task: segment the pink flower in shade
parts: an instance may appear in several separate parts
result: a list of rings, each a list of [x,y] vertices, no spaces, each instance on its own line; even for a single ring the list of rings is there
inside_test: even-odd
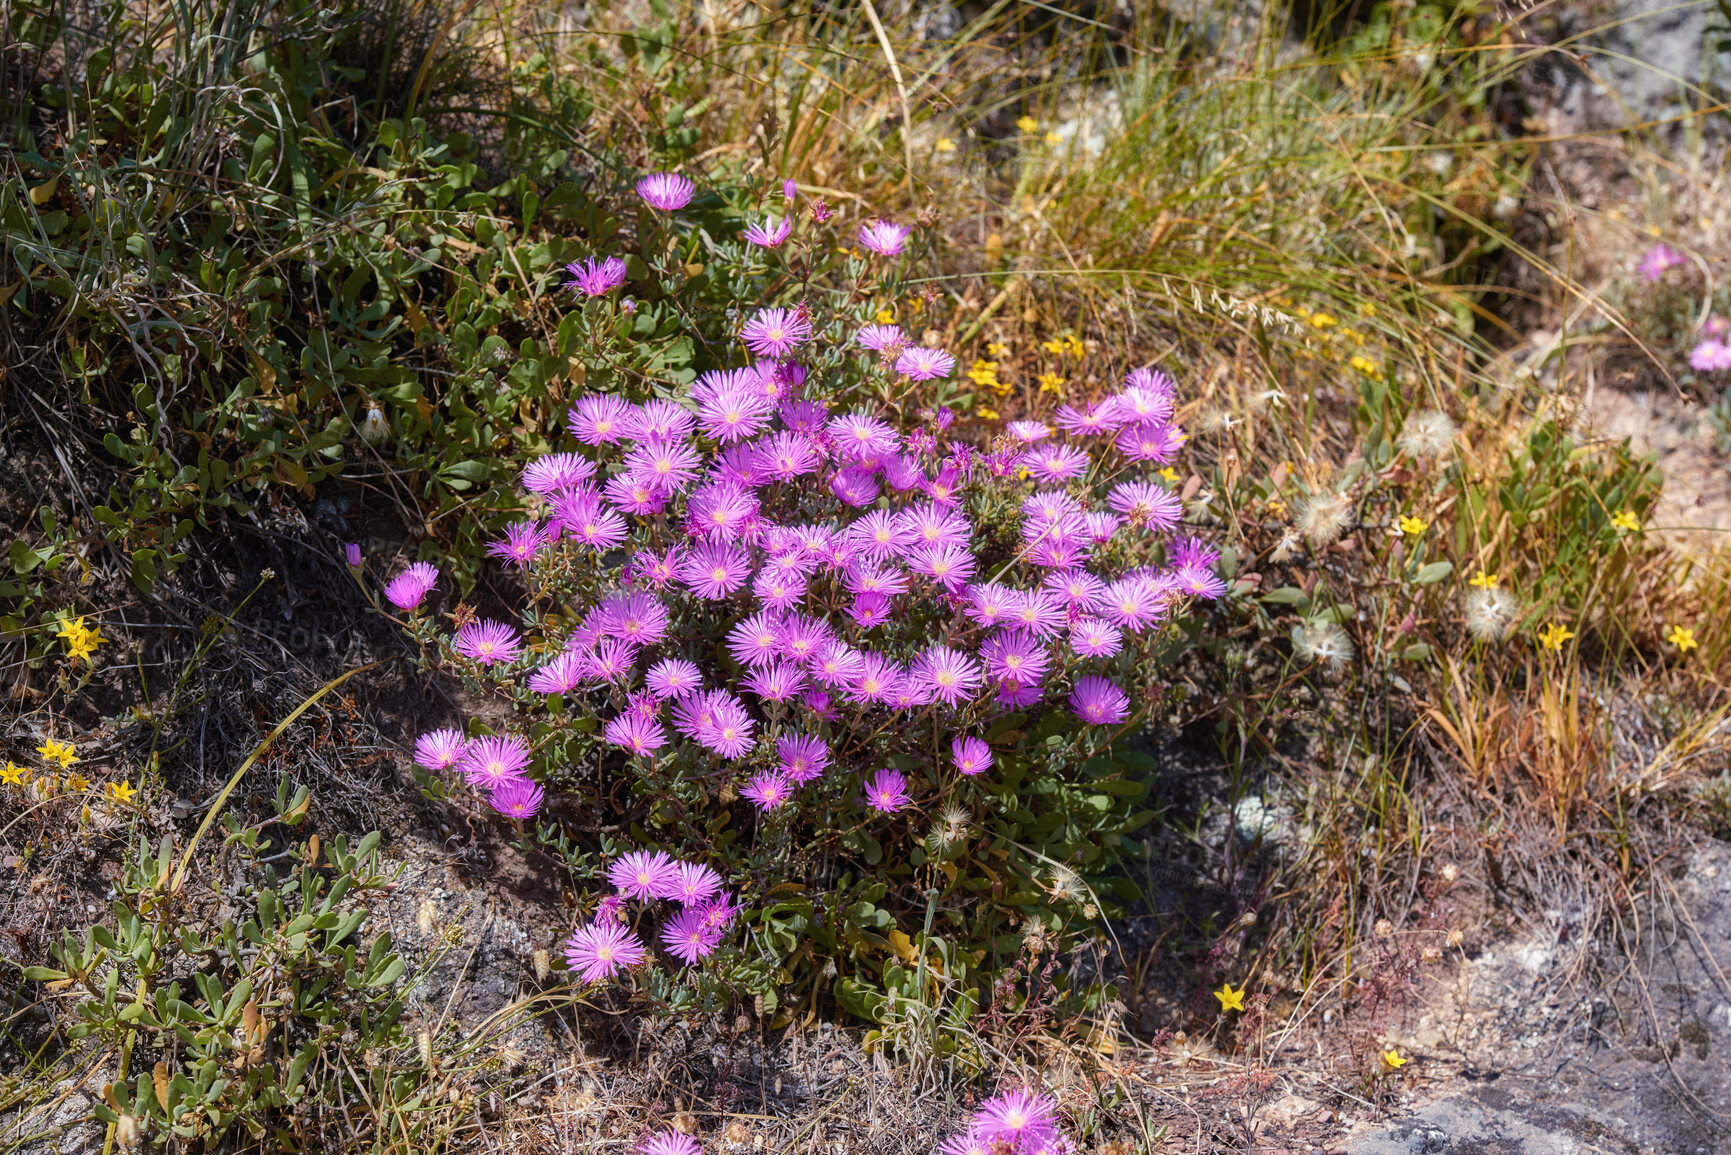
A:
[[[1056,1100],[1046,1094],[1033,1092],[1025,1088],[1015,1088],[986,1099],[975,1112],[972,1127],[987,1142],[1005,1144],[1015,1151],[1033,1151],[1048,1143],[1055,1137],[1058,1121]]]
[[[887,356],[897,356],[909,343],[908,337],[899,326],[891,325],[872,324],[864,326],[855,333],[855,340],[862,348]]]
[[[645,961],[646,951],[639,939],[622,923],[611,920],[577,928],[566,941],[565,954],[569,968],[584,982],[597,982],[611,977],[621,970]]]
[[[956,768],[961,774],[969,776],[981,774],[994,764],[994,759],[989,747],[983,740],[975,736],[956,737],[952,743],[952,756]]]
[[[659,893],[658,897],[674,900],[687,907],[694,906],[715,895],[721,890],[722,879],[711,867],[700,863],[678,863],[668,878],[666,889]]]
[[[846,504],[856,508],[864,508],[879,496],[879,487],[870,473],[858,467],[848,467],[837,472],[831,480],[831,490],[837,498]]]
[[[461,730],[448,728],[424,733],[417,738],[414,759],[417,764],[430,771],[444,770],[456,764],[460,759],[467,744],[467,739]]]
[[[702,679],[700,671],[694,663],[683,659],[669,658],[655,663],[646,673],[645,684],[649,690],[664,699],[679,699],[702,688]]]
[[[1038,685],[1043,679],[1049,666],[1049,656],[1045,648],[1030,634],[1024,630],[1014,629],[992,636],[982,645],[981,654],[988,673],[995,680],[1029,686]]]
[[[508,817],[521,820],[533,817],[542,807],[545,795],[541,786],[526,778],[506,782],[493,789],[489,800],[495,811]]]
[[[879,219],[873,219],[862,224],[855,237],[860,247],[883,256],[893,257],[903,252],[911,233],[910,227]]]
[[[812,325],[801,309],[766,308],[759,311],[741,330],[740,338],[756,356],[784,359],[812,336]]]
[[[647,900],[665,897],[665,892],[673,883],[678,866],[666,852],[641,850],[627,853],[615,859],[607,868],[607,880],[625,897]]]
[[[549,542],[549,536],[545,527],[536,519],[507,524],[505,540],[492,542],[487,548],[487,554],[522,567],[529,566],[537,552]]]
[[[483,665],[514,661],[521,653],[521,643],[514,630],[508,625],[488,619],[464,625],[458,632],[453,645],[457,652]]]
[[[1112,433],[1123,423],[1116,398],[1108,398],[1098,403],[1077,408],[1068,405],[1060,406],[1055,415],[1055,423],[1065,432],[1074,435],[1094,435]]]
[[[707,733],[697,736],[700,744],[728,759],[740,758],[752,749],[756,723],[746,712],[742,705],[732,699],[715,705],[714,719]]]
[[[616,638],[602,637],[584,655],[584,678],[607,682],[615,682],[620,680],[632,669],[638,649]]]
[[[1183,515],[1183,508],[1179,495],[1151,482],[1133,481],[1121,483],[1113,488],[1106,501],[1110,508],[1122,514],[1134,525],[1144,525],[1153,530],[1169,532],[1177,526]]]
[[[762,812],[769,813],[790,801],[795,793],[794,785],[789,777],[778,771],[762,771],[751,778],[740,791],[741,795],[750,801]]]
[[[631,407],[619,397],[607,394],[591,394],[580,398],[567,413],[568,425],[573,435],[581,442],[591,445],[611,444],[626,436],[626,423]]]
[[[408,612],[417,608],[436,583],[439,575],[438,570],[429,563],[415,562],[390,581],[385,588],[386,599],[399,611]]]
[[[634,713],[623,713],[608,722],[603,731],[606,741],[625,750],[630,754],[641,757],[650,756],[667,745],[667,736],[659,722]]]
[[[1115,444],[1120,453],[1129,461],[1146,461],[1163,465],[1174,458],[1183,442],[1183,434],[1176,426],[1153,422],[1140,422],[1125,427],[1118,433]]]
[[[522,474],[523,487],[531,492],[544,495],[571,489],[590,480],[596,473],[595,463],[577,453],[555,453],[545,455],[526,465]]]
[[[1032,706],[1043,700],[1044,692],[1040,687],[1011,682],[999,683],[997,698],[998,703],[1006,710],[1021,710]]]
[[[580,685],[586,674],[587,660],[584,654],[572,651],[564,651],[532,672],[527,683],[530,690],[546,695],[560,695],[571,692]]]
[[[1052,445],[1031,453],[1027,460],[1028,467],[1038,479],[1047,482],[1059,482],[1082,476],[1087,470],[1090,460],[1087,453],[1068,445]]]
[[[690,180],[680,175],[666,172],[656,172],[639,179],[636,185],[637,194],[651,207],[661,211],[674,211],[684,208],[694,196],[695,188]]]
[[[777,222],[752,223],[744,232],[744,239],[756,246],[766,248],[778,247],[790,236],[793,225],[793,217],[786,216]]]
[[[980,684],[983,678],[981,667],[975,659],[963,652],[948,646],[934,645],[923,652],[914,662],[911,675],[917,684],[928,689],[935,699],[952,706],[969,699]]]
[[[863,671],[863,659],[858,651],[844,642],[837,640],[825,644],[811,662],[811,672],[817,680],[831,687],[842,687],[852,685]]]
[[[699,470],[699,455],[687,441],[651,438],[631,447],[624,459],[626,474],[631,480],[654,487],[664,494],[681,491],[697,477]]]
[[[1195,537],[1181,537],[1174,541],[1169,552],[1169,562],[1172,567],[1169,580],[1172,587],[1180,593],[1212,600],[1222,595],[1227,587],[1212,570],[1221,557],[1219,551]]]
[[[958,592],[975,573],[976,563],[972,555],[965,547],[958,545],[947,545],[938,547],[916,550],[910,559],[910,568],[929,577],[948,592]]]
[[[674,1130],[665,1130],[651,1135],[642,1141],[638,1149],[639,1155],[703,1155],[701,1147],[696,1139]]]
[[[803,784],[819,778],[830,763],[829,748],[819,739],[811,735],[793,734],[777,739],[777,752],[780,759],[780,771],[793,782]]]
[[[956,363],[953,355],[940,349],[916,346],[908,348],[900,354],[895,363],[895,371],[915,381],[930,380],[949,376],[953,371]]]
[[[774,405],[761,389],[729,384],[704,397],[698,404],[704,435],[724,444],[753,436],[767,424],[774,412]]]
[[[870,630],[888,620],[892,607],[892,600],[887,595],[867,593],[857,596],[850,605],[848,611],[849,615],[859,629]]]
[[[1094,675],[1086,675],[1076,679],[1069,701],[1073,714],[1090,725],[1110,725],[1123,722],[1128,716],[1128,698],[1118,686],[1107,678]]]
[[[743,586],[750,574],[749,556],[737,547],[718,541],[703,544],[689,554],[681,561],[679,569],[681,578],[697,596],[709,600],[719,600],[725,598]]]
[[[703,910],[688,907],[665,922],[660,936],[670,953],[688,965],[693,965],[712,953],[719,944],[720,935],[706,923]]]
[[[898,770],[887,768],[878,771],[864,786],[865,801],[872,809],[885,813],[893,813],[909,805],[911,801],[905,776]]]
[[[530,762],[529,748],[518,739],[507,736],[485,736],[469,742],[457,767],[470,786],[477,789],[495,789],[507,782],[522,778]]]
[[[619,287],[626,279],[626,267],[623,259],[611,257],[599,262],[593,258],[580,262],[573,262],[564,266],[569,278],[565,287],[591,297],[601,296]]]
[[[1029,420],[1011,421],[1007,427],[1008,432],[1017,440],[1026,444],[1031,444],[1049,437],[1052,431],[1050,427],[1041,422]]]
[[[1645,255],[1638,267],[1640,274],[1648,280],[1654,282],[1659,281],[1670,268],[1686,264],[1686,258],[1664,243],[1656,243]]]
[[[1715,339],[1708,339],[1700,342],[1691,352],[1690,365],[1698,372],[1718,372],[1731,369],[1731,345]]]
[[[1070,642],[1072,650],[1081,657],[1109,657],[1119,652],[1122,645],[1122,633],[1117,627],[1096,618],[1084,617],[1076,621],[1071,627]]]

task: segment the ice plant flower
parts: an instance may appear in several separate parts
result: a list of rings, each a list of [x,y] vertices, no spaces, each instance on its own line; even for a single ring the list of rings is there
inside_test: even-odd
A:
[[[856,239],[860,247],[877,254],[888,257],[896,256],[904,251],[911,232],[910,227],[879,219],[873,219],[861,225],[856,235]]]
[[[611,977],[626,968],[645,961],[646,952],[641,942],[624,924],[612,920],[577,928],[565,943],[565,955],[570,969],[584,982],[597,982]]]
[[[519,778],[504,783],[492,790],[489,801],[496,811],[509,817],[520,820],[533,817],[540,809],[544,800],[544,791],[541,786],[526,778]]]
[[[627,278],[625,262],[617,256],[598,261],[594,258],[567,264],[564,269],[570,275],[565,287],[589,297],[601,296],[619,287]]]
[[[688,907],[700,903],[721,891],[721,879],[714,870],[706,865],[695,863],[679,863],[669,878],[665,889],[659,897],[673,899]]]
[[[693,197],[696,188],[690,180],[680,175],[666,172],[656,172],[639,179],[636,185],[637,194],[651,207],[664,212],[676,211],[685,207]]]
[[[883,813],[893,813],[909,805],[911,801],[905,776],[895,769],[885,768],[878,771],[865,785],[865,796],[868,806]]]
[[[760,811],[769,813],[788,802],[795,795],[792,780],[779,771],[765,771],[755,775],[739,793],[755,804]]]
[[[546,529],[539,521],[531,519],[507,524],[505,539],[488,544],[487,554],[521,567],[528,567],[538,551],[549,542],[549,536]]]
[[[994,759],[989,747],[983,740],[975,736],[963,736],[952,740],[952,755],[956,769],[962,774],[970,776],[981,774],[994,764]]]
[[[417,738],[414,759],[417,764],[430,771],[446,770],[456,764],[462,756],[468,741],[462,731],[452,728],[444,728],[424,733]]]
[[[638,1148],[639,1155],[702,1155],[702,1149],[696,1139],[674,1130],[665,1130],[654,1134],[645,1139]]]
[[[416,609],[435,585],[439,576],[438,570],[428,562],[415,562],[390,581],[385,588],[385,598],[398,610],[406,613]]]
[[[677,871],[677,865],[667,853],[662,851],[634,851],[618,857],[607,868],[607,880],[623,895],[629,898],[648,900],[665,897],[669,887],[673,885]]]
[[[1221,1005],[1222,1013],[1234,1010],[1243,1010],[1246,988],[1234,990],[1229,982],[1224,982],[1221,991],[1212,992]]]
[[[688,965],[693,965],[713,952],[719,943],[720,936],[706,921],[703,910],[696,907],[688,907],[671,918],[662,926],[661,939],[670,952]]]
[[[1128,717],[1128,698],[1116,684],[1101,676],[1087,675],[1077,679],[1070,698],[1070,705],[1076,716],[1090,725],[1109,725],[1121,723]]]
[[[1645,279],[1654,282],[1660,280],[1669,269],[1686,263],[1686,259],[1674,249],[1662,242],[1656,244],[1647,252],[1638,266],[1638,270]]]
[[[974,1118],[974,1126],[981,1136],[992,1142],[1007,1145],[1013,1151],[1030,1151],[1038,1149],[1053,1138],[1057,1124],[1057,1102],[1052,1096],[1022,1088],[1014,1088],[987,1099],[981,1104]]]
[[[946,351],[918,346],[908,348],[900,354],[895,364],[895,370],[915,381],[929,380],[948,376],[954,371],[955,358]]]
[[[741,330],[740,338],[756,356],[784,358],[792,354],[797,347],[812,338],[812,328],[809,320],[800,309],[767,308],[759,311]]]
[[[1717,372],[1731,370],[1731,344],[1721,340],[1710,338],[1699,342],[1690,353],[1690,366],[1699,372]]]
[[[521,653],[521,643],[515,631],[508,625],[488,619],[472,622],[459,629],[453,644],[458,653],[483,665],[514,661]]]
[[[457,767],[472,788],[494,790],[504,784],[524,777],[524,770],[530,765],[530,750],[520,740],[507,736],[485,736],[474,740],[467,745]]]
[[[793,216],[784,216],[780,221],[774,222],[753,223],[744,230],[744,239],[756,246],[766,248],[778,247],[790,236],[793,224]]]

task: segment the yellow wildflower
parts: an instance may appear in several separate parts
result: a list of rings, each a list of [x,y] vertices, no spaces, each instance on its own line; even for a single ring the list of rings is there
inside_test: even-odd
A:
[[[72,792],[83,792],[89,788],[90,782],[80,774],[75,772],[67,776],[66,785],[67,789]]]
[[[1058,355],[1062,355],[1066,347],[1063,337],[1059,337],[1042,342],[1041,348],[1046,351]]]
[[[1542,647],[1547,650],[1554,651],[1560,651],[1566,642],[1576,636],[1572,630],[1558,623],[1550,623],[1540,632],[1539,639]]]
[[[1023,133],[1028,134],[1035,132],[1038,128],[1038,122],[1029,116],[1024,115],[1015,122],[1017,129]]]
[[[1244,998],[1247,988],[1233,989],[1230,982],[1224,982],[1221,990],[1212,993],[1221,1003],[1222,1013],[1233,1010],[1243,1010]]]
[[[1498,589],[1499,581],[1498,575],[1488,573],[1482,569],[1469,581],[1469,585],[1475,588],[1490,589]]]
[[[1381,1058],[1386,1068],[1392,1071],[1397,1070],[1406,1064],[1408,1060],[1398,1054],[1397,1050],[1392,1048],[1382,1054]]]
[[[1676,646],[1680,653],[1685,653],[1699,646],[1690,627],[1674,626],[1667,636],[1667,641]]]
[[[994,421],[999,419],[999,413],[994,409],[989,407],[981,406],[977,411],[980,416],[984,419]]]
[[[1368,302],[1362,302],[1357,306],[1357,310],[1362,317],[1370,317],[1376,315],[1376,309],[1374,305]]]
[[[113,782],[106,784],[105,789],[107,795],[111,800],[122,803],[130,803],[137,794],[136,788],[131,785],[129,781],[123,780],[118,782]]]
[[[883,307],[876,312],[874,320],[877,324],[886,325],[893,323],[895,320],[895,314],[893,308],[887,307]]]
[[[1611,520],[1612,526],[1619,530],[1627,532],[1637,532],[1640,528],[1640,523],[1633,509],[1625,509],[1613,516]]]
[[[935,141],[934,146],[935,150],[940,153],[952,153],[956,151],[956,145],[954,141],[946,137],[940,137]]]
[[[1043,373],[1038,376],[1039,387],[1041,392],[1059,392],[1065,383],[1065,379],[1061,375],[1050,373]]]
[[[1424,519],[1414,516],[1402,515],[1399,519],[1399,529],[1404,535],[1417,536],[1423,534],[1428,528],[1429,523]]]
[[[997,358],[1001,358],[1008,355],[1011,351],[1009,346],[1004,343],[994,341],[987,344],[986,350],[989,356]]]
[[[25,780],[25,770],[8,760],[0,771],[0,783],[8,785],[22,785]]]
[[[63,769],[67,767],[73,762],[78,760],[75,756],[75,749],[73,743],[61,743],[48,738],[43,745],[37,748],[37,752],[43,757],[46,762],[56,763]]]
[[[1376,363],[1361,355],[1355,354],[1350,358],[1348,363],[1350,367],[1369,376],[1380,380],[1383,376],[1381,368]]]
[[[1176,470],[1169,466],[1167,466],[1158,471],[1158,475],[1170,485],[1176,485],[1179,481],[1179,476]]]
[[[1316,312],[1308,318],[1310,324],[1319,330],[1325,330],[1338,324],[1337,318],[1327,312]]]
[[[1048,131],[1045,135],[1044,140],[1047,145],[1054,146],[1061,144],[1064,138],[1056,131]]]
[[[76,619],[62,619],[57,635],[65,641],[69,657],[73,660],[89,660],[98,646],[107,640],[100,633],[100,629],[90,630],[85,625],[85,618],[81,616]]]
[[[1287,505],[1285,501],[1277,497],[1269,497],[1265,503],[1268,510],[1273,514],[1277,516],[1284,517],[1287,509]],[[1176,481],[1176,475],[1174,471],[1172,480],[1175,484]]]

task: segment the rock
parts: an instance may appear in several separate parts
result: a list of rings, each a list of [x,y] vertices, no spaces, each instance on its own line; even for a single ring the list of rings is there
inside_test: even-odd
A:
[[[1604,5],[1567,4],[1541,32],[1541,38],[1554,43],[1568,39],[1570,48],[1586,64],[1583,71],[1560,56],[1543,60],[1535,68],[1540,85],[1550,90],[1554,131],[1594,131],[1683,118],[1694,109],[1713,102],[1701,89],[1721,82],[1731,67],[1731,54],[1714,52],[1713,42],[1728,39],[1731,35],[1708,35],[1708,26],[1728,23],[1711,0],[1680,4],[1662,0],[1612,0]]]

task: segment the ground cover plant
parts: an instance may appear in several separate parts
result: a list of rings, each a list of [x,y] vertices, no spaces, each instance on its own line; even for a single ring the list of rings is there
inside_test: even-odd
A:
[[[417,1002],[423,968],[375,929],[390,869],[320,852],[295,826],[337,788],[323,747],[217,792],[192,712],[252,716],[237,761],[288,709],[237,687],[187,700],[209,655],[253,653],[305,595],[281,578],[243,615],[257,565],[207,581],[213,558],[287,547],[347,586],[346,620],[393,621],[400,641],[325,646],[294,699],[374,658],[412,667],[440,717],[401,733],[389,810],[475,832],[554,872],[559,929],[531,947],[540,992],[512,1015],[559,1010],[578,1039],[613,1024],[850,1025],[915,1086],[946,1089],[955,1151],[1158,1139],[1120,1067],[1096,1083],[1126,1023],[1171,1054],[1229,1055],[1254,1086],[1289,1023],[1335,1015],[1360,1099],[1389,1102],[1408,1059],[1383,1033],[1424,972],[1556,894],[1582,944],[1647,882],[1678,816],[1717,815],[1726,564],[1676,550],[1657,520],[1662,478],[1637,453],[1582,432],[1569,349],[1512,368],[1517,317],[1563,301],[1596,347],[1622,344],[1711,396],[1723,346],[1714,283],[1643,234],[1603,294],[1554,258],[1566,211],[1529,172],[1548,155],[1527,137],[1519,78],[1542,55],[1489,9],[1416,4],[1242,26],[1137,8],[1086,16],[1015,4],[953,21],[913,7],[595,6],[579,19],[545,8],[72,5],[18,0],[5,8],[0,293],[10,570],[0,588],[11,710],[1,797],[16,906],[82,886],[96,907],[17,949],[9,1103],[42,1126],[66,1070],[100,1070],[112,1133],[264,1144],[460,1145],[506,1123],[499,1024],[467,1037]],[[188,875],[285,882],[330,910],[227,896],[238,939],[212,909],[161,903],[162,834],[193,846]],[[710,1149],[678,1105],[657,1098],[615,1142]],[[369,1062],[345,1069],[339,1023],[372,1032]],[[1070,1067],[1090,1071],[1047,1103],[1026,1089]],[[385,824],[320,819],[327,846]],[[256,1063],[246,1006],[270,1038]]]

